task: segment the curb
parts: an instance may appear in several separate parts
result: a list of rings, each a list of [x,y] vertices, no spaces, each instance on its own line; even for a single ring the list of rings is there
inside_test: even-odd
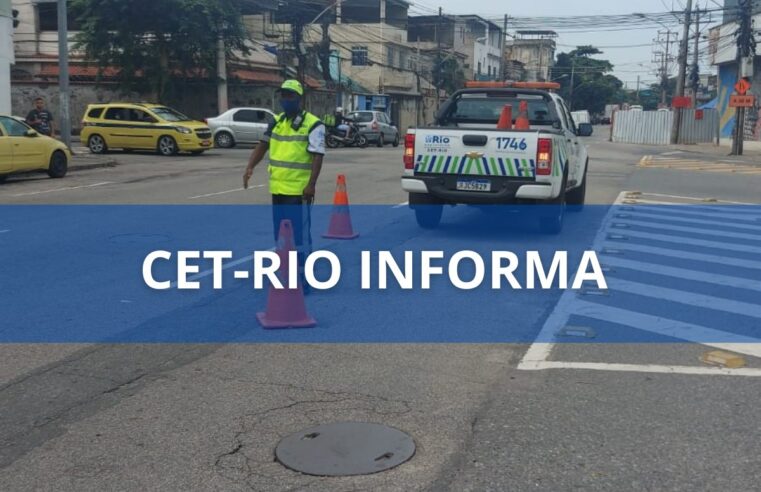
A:
[[[119,165],[118,161],[112,160],[107,161],[102,161],[94,163],[88,163],[76,164],[72,163],[68,166],[68,170],[71,171],[87,170],[101,168],[106,168],[115,167]]]

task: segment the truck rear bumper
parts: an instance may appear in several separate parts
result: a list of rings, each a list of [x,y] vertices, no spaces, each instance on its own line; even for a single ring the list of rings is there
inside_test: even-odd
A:
[[[492,191],[486,192],[460,191],[456,189],[457,176],[424,176],[416,175],[402,177],[402,189],[410,193],[427,194],[443,203],[460,204],[501,204],[514,203],[519,200],[549,200],[554,198],[553,187],[551,183],[537,183],[532,179],[501,178],[492,180]]]

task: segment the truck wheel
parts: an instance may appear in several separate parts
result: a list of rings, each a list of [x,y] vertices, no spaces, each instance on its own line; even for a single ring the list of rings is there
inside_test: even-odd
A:
[[[566,207],[566,195],[567,173],[564,177],[559,196],[555,199],[545,204],[541,205],[542,209],[540,213],[540,230],[544,233],[554,235],[559,234],[562,230],[564,222]]]
[[[588,163],[587,161],[583,178],[582,184],[576,188],[569,191],[567,195],[568,211],[571,212],[580,212],[584,209],[587,181],[587,177]]]
[[[422,206],[418,206],[414,209],[418,225],[424,229],[436,229],[440,224],[443,212],[443,205],[424,205]]]

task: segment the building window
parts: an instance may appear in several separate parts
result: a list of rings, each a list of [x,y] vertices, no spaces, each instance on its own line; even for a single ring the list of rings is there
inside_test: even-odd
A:
[[[39,24],[39,32],[49,31],[58,32],[58,7],[56,2],[51,3],[41,3],[37,5]],[[68,5],[67,12],[67,26],[70,31],[77,31],[82,29],[78,19],[81,14],[81,9],[76,9]]]
[[[395,66],[395,52],[392,46],[387,46],[387,50],[386,65],[393,67]]]
[[[366,46],[353,46],[352,49],[352,66],[368,66],[368,50]]]

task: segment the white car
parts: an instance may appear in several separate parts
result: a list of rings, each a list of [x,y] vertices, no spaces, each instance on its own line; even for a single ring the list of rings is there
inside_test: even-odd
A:
[[[216,117],[204,120],[211,129],[216,148],[231,148],[240,143],[245,144],[256,143],[261,141],[270,124],[275,120],[276,116],[272,111],[262,108],[233,108]]]

